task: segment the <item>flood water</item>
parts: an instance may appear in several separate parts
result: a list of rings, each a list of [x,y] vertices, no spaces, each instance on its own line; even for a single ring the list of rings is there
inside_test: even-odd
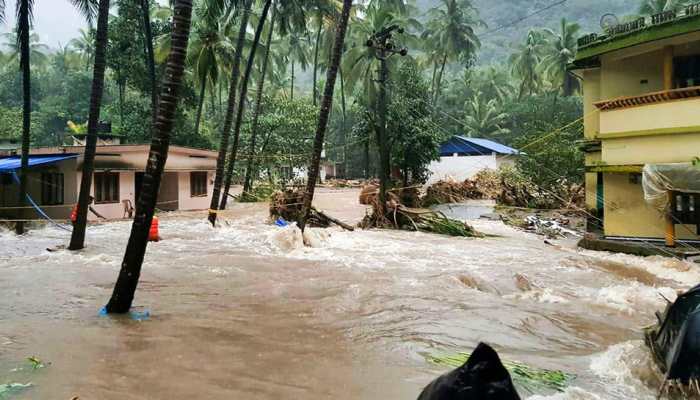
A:
[[[266,205],[235,205],[215,230],[204,221],[204,214],[167,216],[161,219],[163,241],[149,246],[135,305],[152,313],[147,322],[98,316],[98,311],[107,301],[116,278],[130,228],[126,221],[92,226],[88,229],[89,247],[81,253],[47,252],[44,248],[67,243],[69,234],[55,228],[42,228],[20,238],[6,231],[0,231],[0,382],[33,382],[33,388],[19,394],[16,399],[189,399],[414,399],[428,382],[446,370],[426,362],[426,355],[469,351],[481,340],[494,345],[504,359],[520,361],[541,368],[558,369],[577,375],[566,393],[520,394],[531,399],[654,399],[659,380],[642,342],[641,327],[654,322],[654,311],[664,306],[662,295],[673,300],[676,292],[700,281],[697,265],[661,258],[644,258],[576,250],[569,241],[548,245],[539,237],[511,229],[498,222],[474,221],[479,230],[501,236],[482,239],[463,239],[408,232],[311,230],[313,247],[304,247],[294,229],[268,225]],[[357,203],[357,190],[321,192],[318,206],[347,221],[357,221],[365,212]],[[35,355],[51,365],[35,371],[11,371]]]

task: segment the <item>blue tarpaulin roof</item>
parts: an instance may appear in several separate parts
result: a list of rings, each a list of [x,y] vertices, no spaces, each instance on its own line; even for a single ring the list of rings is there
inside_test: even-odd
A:
[[[58,155],[33,155],[29,156],[29,167],[54,164],[65,160],[77,158],[78,154],[62,154]],[[21,168],[21,156],[11,156],[9,157],[0,158],[0,173],[9,173]]]
[[[462,136],[455,136],[440,147],[440,156],[447,157],[455,154],[466,155],[471,155],[475,156],[480,155],[489,155],[493,153],[501,155],[508,155],[519,154],[518,150],[509,147],[487,139],[466,137]]]

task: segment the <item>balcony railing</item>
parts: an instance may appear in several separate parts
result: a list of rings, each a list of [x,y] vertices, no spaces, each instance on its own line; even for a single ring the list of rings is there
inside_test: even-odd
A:
[[[652,104],[664,103],[669,101],[700,97],[700,86],[693,87],[648,93],[643,95],[617,98],[594,103],[596,107],[602,111],[608,111]]]

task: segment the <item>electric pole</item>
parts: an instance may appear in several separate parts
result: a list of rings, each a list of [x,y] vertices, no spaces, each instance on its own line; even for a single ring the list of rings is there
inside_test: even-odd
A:
[[[380,160],[380,184],[379,201],[383,214],[386,214],[387,191],[389,187],[390,173],[390,149],[386,130],[387,108],[387,91],[386,86],[389,78],[388,59],[395,54],[406,56],[408,52],[405,48],[398,50],[392,42],[393,36],[393,32],[403,33],[403,29],[396,25],[394,25],[373,34],[367,41],[366,46],[376,50],[375,57],[380,61],[379,76],[380,89],[377,103],[378,121],[376,125],[377,141],[379,146]]]

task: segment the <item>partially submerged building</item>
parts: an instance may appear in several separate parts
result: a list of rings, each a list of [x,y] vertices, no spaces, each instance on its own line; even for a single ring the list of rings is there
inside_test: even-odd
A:
[[[104,144],[97,147],[92,189],[91,193],[95,200],[94,209],[108,219],[129,218],[137,201],[150,149],[149,145],[124,145],[118,144]],[[30,153],[28,183],[28,194],[47,215],[56,219],[68,219],[79,195],[85,147],[77,145],[46,148],[33,148]],[[185,210],[203,210],[209,207],[218,152],[171,145],[157,202],[157,208],[164,211]],[[16,150],[4,156],[0,155],[0,219],[8,220],[21,219],[37,219],[41,216],[32,208],[18,209],[19,187],[14,174],[19,174],[20,158]],[[115,143],[113,138],[105,138],[101,143]],[[89,218],[97,218],[90,213]]]
[[[672,246],[678,240],[694,241],[699,239],[700,173],[697,163],[700,152],[700,4],[674,10],[609,28],[605,34],[591,34],[580,39],[578,55],[569,69],[583,80],[586,166],[586,206],[600,223],[600,228],[605,239],[624,239],[648,242],[658,240]]]
[[[440,146],[440,159],[431,163],[428,168],[430,173],[428,185],[443,180],[449,180],[462,181],[472,178],[481,171],[485,169],[491,169],[496,170],[503,166],[515,166],[517,150],[491,140],[480,138],[474,138],[463,136],[455,136]]]

